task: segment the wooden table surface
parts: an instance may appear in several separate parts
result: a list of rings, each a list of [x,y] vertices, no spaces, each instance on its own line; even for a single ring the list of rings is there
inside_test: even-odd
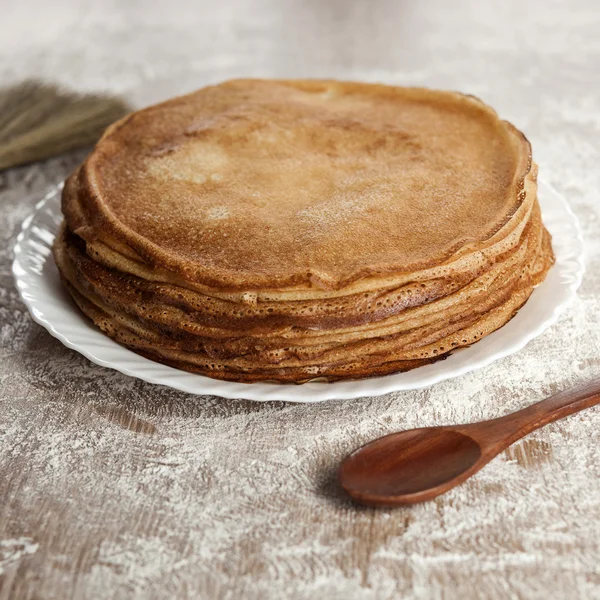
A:
[[[22,221],[48,188],[62,180],[83,157],[82,152],[0,174],[0,599],[139,598],[326,599],[383,598],[600,598],[600,409],[593,409],[537,432],[493,462],[467,484],[430,503],[399,510],[371,510],[354,507],[341,495],[333,477],[339,460],[358,444],[400,428],[478,420],[506,413],[583,380],[600,376],[600,5],[594,0],[578,2],[493,2],[298,0],[97,2],[92,0],[24,1],[3,5],[0,23],[0,86],[36,76],[85,89],[104,89],[127,94],[142,102],[234,75],[325,76],[366,79],[456,89],[479,95],[528,134],[543,178],[565,195],[581,220],[587,244],[587,272],[577,300],[556,325],[517,354],[472,374],[420,391],[310,406],[273,402],[265,404],[192,396],[147,384],[94,365],[63,346],[33,322],[19,299],[10,273],[13,244]]]

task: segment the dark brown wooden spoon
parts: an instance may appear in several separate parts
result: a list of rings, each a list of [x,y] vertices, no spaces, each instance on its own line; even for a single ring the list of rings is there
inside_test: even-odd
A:
[[[470,424],[414,429],[391,434],[371,442],[355,451],[342,462],[339,472],[339,480],[344,490],[358,503],[373,506],[392,506],[413,504],[434,498],[463,482],[478,471],[503,450],[529,433],[552,422],[600,403],[600,381],[592,381],[582,386],[564,391],[519,411],[496,419]]]

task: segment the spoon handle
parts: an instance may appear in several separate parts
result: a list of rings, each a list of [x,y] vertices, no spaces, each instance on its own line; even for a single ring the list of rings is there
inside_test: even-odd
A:
[[[505,416],[489,421],[482,431],[482,435],[487,437],[488,442],[496,442],[506,447],[533,431],[555,421],[600,403],[600,380],[595,380],[574,388],[565,390],[537,403]]]

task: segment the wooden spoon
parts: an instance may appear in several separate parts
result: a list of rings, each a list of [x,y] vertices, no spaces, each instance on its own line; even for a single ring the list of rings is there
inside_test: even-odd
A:
[[[373,506],[392,506],[413,504],[434,498],[463,482],[478,471],[503,450],[529,433],[552,422],[600,403],[600,379],[573,389],[567,390],[517,412],[496,419],[470,424],[415,429],[391,434],[373,441],[353,452],[342,462],[339,472],[339,480],[344,490],[357,502]]]

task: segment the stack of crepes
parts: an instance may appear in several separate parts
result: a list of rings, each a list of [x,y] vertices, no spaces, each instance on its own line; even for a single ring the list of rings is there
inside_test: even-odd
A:
[[[213,377],[244,382],[332,380],[367,377],[412,369],[439,359],[490,334],[512,318],[554,262],[550,238],[542,223],[536,193],[536,169],[526,137],[476,98],[452,92],[329,81],[234,80],[130,114],[110,128],[80,168],[66,182],[63,195],[64,225],[55,244],[55,256],[64,284],[81,310],[106,334],[140,354],[160,362]]]

